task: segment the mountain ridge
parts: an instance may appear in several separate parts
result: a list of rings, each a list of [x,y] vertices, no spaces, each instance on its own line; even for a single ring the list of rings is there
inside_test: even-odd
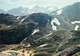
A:
[[[53,12],[52,14],[40,13],[33,13],[28,15],[22,16],[15,16],[7,14],[0,14],[0,44],[19,44],[22,46],[18,46],[22,48],[23,47],[34,50],[35,55],[34,56],[42,54],[43,55],[41,56],[43,56],[47,54],[49,54],[48,56],[54,55],[59,56],[61,56],[66,55],[64,56],[72,55],[70,56],[76,55],[79,56],[79,53],[78,52],[80,52],[80,45],[79,47],[80,43],[80,18],[79,20],[80,16],[79,17],[80,13],[80,8],[79,10],[80,6],[80,2],[78,3],[74,3],[73,5],[69,5],[65,7]],[[38,6],[35,7],[39,8]],[[21,11],[23,9],[22,7]],[[45,53],[43,54],[41,53]],[[76,54],[78,53],[78,55]],[[56,55],[57,54],[59,55]]]
[[[30,9],[27,7],[22,7],[22,6],[15,8],[9,9],[11,10],[6,11],[6,13],[16,16],[21,16],[28,15],[34,13],[47,13],[48,14],[53,11],[57,9],[57,7],[52,6],[42,7],[41,7],[37,5],[35,6],[34,7]],[[0,12],[1,14],[2,12],[2,11]],[[3,13],[4,13],[5,12],[3,12]]]

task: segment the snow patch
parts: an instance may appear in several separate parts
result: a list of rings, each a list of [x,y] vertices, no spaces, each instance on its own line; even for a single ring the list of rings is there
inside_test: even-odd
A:
[[[18,22],[20,18],[21,17],[17,17]]]
[[[44,37],[47,37],[49,36],[53,33],[49,33],[49,34]]]
[[[26,12],[21,10],[22,13],[24,13]]]
[[[54,22],[58,25],[60,25],[60,23],[58,19],[56,18],[54,18]]]
[[[77,24],[75,27],[75,30],[78,30],[79,26]]]
[[[49,44],[42,44],[44,45],[40,45],[39,47],[43,47]]]
[[[31,11],[31,13],[36,13],[33,11]]]
[[[47,9],[49,10],[53,10],[55,8],[51,7],[49,8]]]
[[[17,17],[17,19],[18,21],[20,17]]]
[[[53,30],[57,30],[56,26],[53,24],[54,20],[53,18],[51,22],[52,28]]]
[[[58,19],[57,18],[53,18],[55,19],[52,19],[51,23],[52,27],[53,30],[57,30],[57,27],[53,24],[54,22],[58,25],[60,25],[60,23]]]
[[[57,11],[57,14],[60,15],[62,11],[62,9],[61,9]]]
[[[71,22],[71,24],[73,24],[80,23],[80,21],[75,21]]]
[[[11,27],[11,25],[10,25],[6,27]]]
[[[39,32],[39,29],[35,29],[32,34],[33,35],[38,32]]]
[[[21,20],[20,23],[21,23],[29,16],[27,16]]]

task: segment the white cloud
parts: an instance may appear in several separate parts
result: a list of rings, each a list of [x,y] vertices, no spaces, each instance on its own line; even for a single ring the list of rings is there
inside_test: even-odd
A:
[[[10,0],[4,1],[6,0],[1,1],[4,3],[11,4],[16,4]]]
[[[9,4],[14,4],[16,3],[10,2],[6,2]]]

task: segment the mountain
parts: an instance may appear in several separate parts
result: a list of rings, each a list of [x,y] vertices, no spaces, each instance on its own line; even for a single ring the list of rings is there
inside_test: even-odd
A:
[[[79,20],[80,16],[79,17],[80,13],[80,9],[79,5],[80,7],[80,2],[76,2],[78,3],[75,3],[54,11],[49,14],[43,13],[37,13],[42,7],[37,6],[33,7],[34,8],[30,10],[33,11],[37,12],[36,13],[28,14],[30,15],[20,16],[15,16],[7,14],[0,14],[0,44],[20,44],[20,46],[16,48],[15,48],[12,50],[19,48],[26,48],[28,50],[33,50],[34,56],[42,56],[40,55],[45,56],[79,56],[80,54],[80,18]],[[49,9],[49,10],[53,10],[53,8],[51,7],[45,7]],[[22,7],[21,11],[23,9]],[[45,12],[47,10],[46,8]]]
[[[49,15],[41,13],[34,13],[32,14],[27,16],[17,17],[19,16],[14,16],[7,14],[0,14],[0,19],[1,17],[0,22],[0,32],[1,32],[0,36],[4,38],[2,38],[2,43],[10,44],[11,43],[18,43],[22,41],[25,37],[27,37],[32,34],[36,34],[35,33],[31,33],[36,29],[39,29],[39,31],[43,29],[51,30],[50,29],[52,28],[48,27],[50,24],[51,17]],[[8,42],[8,38],[12,40],[10,42],[9,40]],[[42,31],[45,33],[47,33],[47,30],[46,32]],[[16,35],[17,33],[18,35]],[[12,36],[12,38],[10,37]],[[7,39],[5,39],[6,37]],[[14,40],[12,39],[14,38]],[[41,18],[42,18],[42,19],[41,20]],[[21,31],[22,31],[22,32],[21,33]],[[24,31],[25,31],[25,32],[24,33]],[[21,34],[19,34],[19,33],[20,33]],[[5,35],[4,36],[4,34],[5,34]],[[13,34],[14,35],[12,35],[12,34]],[[15,36],[16,37],[14,37],[14,36]],[[17,38],[18,38],[18,39],[17,40]],[[19,39],[20,39],[20,40],[19,41]]]
[[[7,11],[7,13],[15,16],[21,16],[28,15],[30,13],[28,12],[29,8],[27,7],[25,8],[21,7],[17,7],[19,8],[14,8],[10,10]]]
[[[65,28],[63,29],[74,30],[80,30],[80,18],[79,20],[80,16],[78,15],[80,15],[79,11],[80,13],[80,9],[79,5],[80,7],[80,2],[76,2],[78,3],[74,3],[73,5],[69,5],[56,11],[52,12],[53,17],[56,18],[57,18],[61,25],[57,26],[57,29],[60,28],[58,29],[63,28],[61,29]]]
[[[80,9],[79,5],[80,7],[80,2],[76,2],[78,3],[75,3],[72,5],[67,6],[63,8],[61,15],[62,16],[67,17],[65,18],[69,18],[70,22],[73,21],[79,21],[80,19],[79,20],[80,16],[78,15],[80,15],[79,11],[80,13]]]
[[[28,45],[30,44],[31,45],[30,48],[32,47],[32,49],[36,51],[33,52],[36,53],[34,56],[42,55],[43,56],[48,56],[46,55],[51,56],[51,55],[54,56],[79,56],[80,52],[80,38],[79,40],[80,34],[80,30],[79,32],[80,28],[80,21],[79,17],[80,19],[79,14],[80,16],[79,11],[80,2],[76,2],[78,3],[74,3],[73,5],[69,5],[63,8],[57,10],[51,13],[50,16],[51,16],[50,23],[51,24],[47,25],[49,26],[41,30],[40,31],[38,27],[37,29],[33,31],[33,33],[36,32],[36,33],[29,36],[24,39],[21,43],[22,44],[25,46],[29,47]],[[31,18],[40,17],[38,16],[34,16],[36,15],[30,17],[33,17]],[[50,31],[49,29],[45,29],[47,28],[50,27]]]
[[[48,14],[53,11],[57,10],[58,8],[53,6],[41,7],[40,7],[37,5],[35,6],[31,9],[30,10],[31,13],[42,13],[40,12],[45,13],[47,13]]]
[[[6,13],[4,10],[0,9],[0,13]]]
[[[7,13],[15,16],[21,16],[28,15],[34,13],[47,13],[48,14],[53,11],[57,9],[57,7],[51,6],[47,6],[46,8],[44,7],[40,7],[37,5],[35,6],[31,9],[30,9],[27,7],[23,8],[23,7],[14,8],[7,11]]]
[[[74,5],[69,5],[61,9],[57,10],[53,12],[51,12],[53,13],[49,15],[45,13],[36,13],[38,12],[25,16],[14,16],[7,14],[0,14],[0,19],[1,17],[0,21],[1,29],[14,29],[15,27],[19,27],[20,25],[24,25],[25,27],[25,24],[28,28],[28,26],[32,28],[29,29],[31,29],[30,36],[22,38],[24,39],[25,38],[30,38],[34,37],[33,39],[35,40],[35,35],[36,36],[38,36],[37,38],[36,39],[39,38],[47,34],[51,33],[56,30],[80,30],[79,14],[80,13],[76,14],[74,13],[77,12],[75,13],[79,12],[79,8],[78,10],[80,4],[79,3],[79,2],[76,3],[72,4]],[[36,7],[36,9],[41,7],[38,6],[35,6],[34,9],[34,11]],[[21,7],[18,8],[21,10],[23,10],[23,8]],[[47,7],[48,9],[53,7]],[[73,8],[77,8],[73,10],[72,11]],[[35,34],[37,31],[38,33],[38,34]],[[40,34],[42,35],[39,36],[37,35]],[[42,33],[43,33],[45,34],[43,35]],[[35,26],[30,26],[33,25]],[[30,41],[32,41],[31,39]]]

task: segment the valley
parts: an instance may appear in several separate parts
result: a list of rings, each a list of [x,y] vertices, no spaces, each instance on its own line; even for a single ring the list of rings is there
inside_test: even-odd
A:
[[[21,14],[21,17],[20,15],[16,15],[16,16],[10,14],[0,13],[0,56],[79,56],[80,54],[80,12],[79,14],[80,10],[80,2],[77,2],[71,5],[68,5],[60,9],[54,10],[47,14],[48,13],[40,12],[36,11],[35,13],[27,14],[28,15]],[[21,6],[20,8],[23,10],[23,8]],[[36,6],[33,8],[37,7],[38,8],[40,7]],[[35,11],[35,10],[36,9],[32,10]],[[21,11],[23,12],[25,11]],[[25,13],[27,13],[26,11]]]

